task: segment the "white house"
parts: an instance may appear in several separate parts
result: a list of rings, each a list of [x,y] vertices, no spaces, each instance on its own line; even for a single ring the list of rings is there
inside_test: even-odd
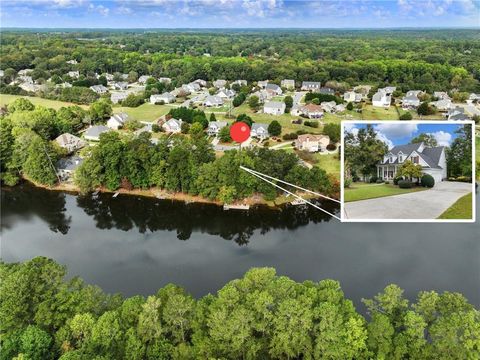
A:
[[[158,81],[165,84],[170,84],[171,82],[171,78],[165,77],[162,77],[158,78]]]
[[[99,94],[104,94],[109,91],[108,90],[106,87],[100,84],[101,85],[96,85],[90,86],[90,89],[96,93]]]
[[[296,114],[300,115],[304,115],[311,119],[317,119],[323,117],[324,113],[321,106],[319,105],[313,104],[311,103],[304,106],[298,107]]]
[[[223,105],[223,100],[221,97],[217,96],[207,96],[204,102],[204,106],[209,107],[218,107]]]
[[[413,108],[417,108],[420,104],[420,100],[418,97],[422,92],[418,90],[411,90],[406,93],[405,97],[402,98],[402,108],[406,109]]]
[[[377,176],[382,179],[387,180],[392,180],[397,176],[399,169],[407,160],[412,162],[412,163],[421,165],[423,173],[431,175],[437,184],[447,178],[447,166],[445,150],[445,146],[427,147],[423,142],[413,144],[399,145],[394,147],[385,154],[383,160],[377,166]]]
[[[213,86],[220,89],[221,88],[225,87],[227,83],[227,81],[226,80],[218,79],[220,80],[216,80],[213,82]]]
[[[430,105],[434,106],[438,111],[447,111],[452,108],[453,105],[451,100],[449,99],[440,99],[436,101],[430,103]]]
[[[319,82],[303,81],[302,83],[301,90],[307,91],[318,92],[321,87],[321,83]]]
[[[264,80],[262,81],[258,81],[257,83],[258,87],[265,89],[264,88],[266,87],[269,82],[269,80]]]
[[[154,94],[150,96],[150,103],[153,104],[157,104],[162,102],[166,104],[167,103],[171,103],[175,102],[176,97],[166,91],[165,93],[161,94]]]
[[[202,79],[198,79],[193,82],[196,83],[200,85],[202,87],[206,87],[207,85],[207,81]]]
[[[295,142],[295,147],[299,150],[307,151],[312,152],[325,151],[327,146],[330,142],[330,138],[326,135],[322,135],[302,134],[304,135],[299,135]]]
[[[113,85],[113,87],[117,90],[127,90],[128,88],[128,83],[126,82],[115,82]]]
[[[111,97],[110,97],[113,104],[116,104],[124,100],[128,97],[129,94],[125,92],[115,92],[111,94]]]
[[[434,91],[433,96],[439,100],[451,100],[450,96],[445,92],[435,92]]]
[[[281,87],[285,88],[290,90],[295,88],[295,80],[291,79],[283,79],[281,82]]]
[[[84,138],[87,140],[95,141],[99,141],[100,139],[100,135],[103,133],[110,131],[111,129],[106,126],[102,125],[97,125],[99,126],[92,126],[87,129],[84,134]]]
[[[78,79],[80,75],[79,72],[80,71],[69,71],[68,74],[69,77],[76,79]]]
[[[226,99],[230,99],[234,97],[236,93],[235,92],[234,90],[228,89],[221,89],[216,95],[221,98],[225,100]]]
[[[326,112],[331,113],[337,112],[336,111],[336,109],[337,105],[335,101],[330,101],[328,102],[322,102],[320,105],[321,109]]]
[[[280,115],[284,114],[286,108],[286,104],[284,102],[270,101],[264,104],[264,113],[267,114],[276,115]]]
[[[372,97],[372,105],[375,107],[389,107],[391,103],[391,95],[390,95],[385,91],[381,89],[379,89]]]
[[[66,149],[67,153],[72,153],[86,146],[86,143],[80,138],[69,133],[65,133],[60,135],[54,140],[61,148]]]
[[[227,122],[223,121],[213,121],[209,123],[207,131],[208,135],[213,136],[219,135],[218,134],[220,130],[228,125]]]
[[[265,124],[257,123],[253,123],[251,129],[250,135],[251,137],[255,137],[261,140],[263,140],[269,137],[268,128],[269,127]]]
[[[180,133],[181,131],[182,120],[181,119],[177,119],[171,118],[162,125],[162,127],[166,132],[171,133]]]
[[[361,102],[363,97],[362,94],[357,93],[353,91],[348,91],[344,93],[343,97],[344,101],[349,102],[356,103]]]
[[[380,90],[384,92],[388,95],[392,95],[394,91],[395,92],[396,91],[396,87],[394,86],[389,86],[385,87],[377,90]]]
[[[268,83],[265,88],[265,90],[270,91],[271,91],[276,95],[281,95],[283,91],[282,91],[281,87],[277,85],[272,83]]]
[[[138,83],[142,84],[146,84],[146,82],[153,76],[147,75],[143,75],[138,78]]]
[[[236,84],[240,86],[246,86],[247,84],[247,80],[235,80],[235,81],[230,84],[232,85],[236,85]]]
[[[117,130],[123,126],[125,122],[128,118],[128,114],[124,113],[119,113],[117,114],[113,114],[107,122],[107,126],[111,129]]]
[[[469,100],[474,101],[480,101],[480,94],[472,93],[471,93],[469,97]]]

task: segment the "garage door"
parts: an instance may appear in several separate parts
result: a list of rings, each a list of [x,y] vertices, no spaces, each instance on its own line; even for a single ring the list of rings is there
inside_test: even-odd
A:
[[[435,182],[435,184],[440,183],[442,180],[442,175],[441,171],[426,171],[424,172],[430,175],[434,178]]]

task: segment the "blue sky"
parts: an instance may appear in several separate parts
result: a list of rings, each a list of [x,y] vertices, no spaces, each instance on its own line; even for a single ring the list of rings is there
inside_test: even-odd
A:
[[[0,0],[0,23],[2,27],[99,28],[268,28],[289,27],[312,28],[370,28],[401,27],[480,27],[480,0],[402,0],[380,1],[356,0],[345,1],[333,0],[296,1],[284,0],[115,0],[105,1],[83,0]]]
[[[382,122],[384,123],[372,124],[377,132],[377,137],[383,141],[391,148],[396,145],[408,144],[412,138],[422,133],[432,134],[436,139],[439,145],[445,146],[449,146],[456,137],[455,131],[464,125],[454,124],[417,124],[409,122],[396,123]],[[345,124],[345,130],[354,133],[361,128],[366,128],[366,124]]]

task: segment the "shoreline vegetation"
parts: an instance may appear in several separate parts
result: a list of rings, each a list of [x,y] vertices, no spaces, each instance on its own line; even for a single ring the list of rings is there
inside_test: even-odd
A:
[[[183,287],[173,284],[165,285],[153,295],[124,297],[120,294],[107,294],[97,286],[87,284],[80,277],[67,278],[67,268],[46,257],[36,257],[21,263],[0,263],[0,322],[2,359],[43,359],[47,360],[114,359],[169,359],[173,360],[214,359],[420,359],[428,360],[447,359],[477,359],[480,355],[480,312],[462,294],[454,292],[419,291],[414,301],[407,299],[399,286],[390,284],[371,298],[362,299],[362,311],[345,295],[339,282],[332,279],[296,281],[280,275],[272,267],[252,268],[239,278],[229,281],[214,293],[196,299]]]

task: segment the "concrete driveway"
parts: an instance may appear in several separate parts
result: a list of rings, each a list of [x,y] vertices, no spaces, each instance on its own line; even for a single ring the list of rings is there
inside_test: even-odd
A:
[[[472,191],[472,184],[468,183],[454,182],[445,181],[436,184],[434,188],[428,190],[373,199],[350,202],[346,202],[344,206],[344,213],[345,219],[435,219],[439,216],[462,196]]]

